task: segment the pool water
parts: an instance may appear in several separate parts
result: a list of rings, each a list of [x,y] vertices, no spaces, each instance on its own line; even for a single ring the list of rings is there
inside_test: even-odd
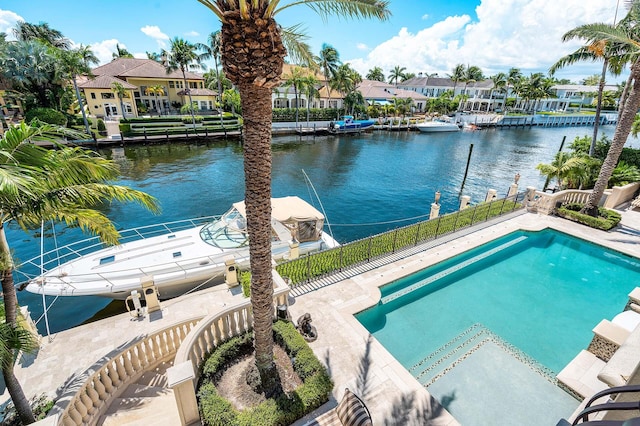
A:
[[[495,359],[498,353],[504,359],[495,365],[506,366],[514,359],[526,370],[533,371],[545,382],[554,382],[554,376],[588,345],[592,337],[592,328],[603,318],[611,319],[625,307],[628,293],[640,282],[640,260],[552,230],[538,232],[516,232],[380,288],[383,296],[378,305],[356,315],[357,319],[404,366],[424,385],[431,389],[454,377],[464,381],[473,380],[459,373],[488,368],[486,359]],[[470,369],[469,361],[485,357],[485,361]],[[484,394],[469,396],[485,400],[487,387],[479,386]],[[521,383],[504,383],[504,388],[521,387]],[[511,373],[500,379],[508,381],[510,376],[519,376]],[[571,401],[564,409],[570,409],[576,401]]]

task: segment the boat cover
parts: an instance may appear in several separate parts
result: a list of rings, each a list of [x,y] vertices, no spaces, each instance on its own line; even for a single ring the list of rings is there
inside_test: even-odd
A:
[[[289,228],[296,239],[301,242],[317,240],[320,236],[323,226],[324,218],[323,214],[307,202],[296,196],[291,196],[280,198],[271,198],[272,210],[272,218],[283,224]],[[233,203],[233,207],[243,216],[246,217],[246,210],[244,201]]]

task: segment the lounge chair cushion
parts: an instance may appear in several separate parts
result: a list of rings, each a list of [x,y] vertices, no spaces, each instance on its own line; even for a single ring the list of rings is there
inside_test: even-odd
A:
[[[372,426],[372,421],[367,409],[358,396],[357,396],[348,389],[346,389],[343,397],[336,409],[339,418],[343,426]]]

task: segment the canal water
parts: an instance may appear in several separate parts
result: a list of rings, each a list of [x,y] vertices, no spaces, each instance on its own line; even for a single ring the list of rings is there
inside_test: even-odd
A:
[[[436,190],[441,192],[441,214],[456,211],[460,195],[470,195],[472,203],[482,202],[489,188],[496,189],[500,197],[505,195],[516,173],[521,174],[520,189],[530,185],[540,189],[545,180],[534,167],[538,164],[551,162],[566,135],[565,149],[577,137],[592,135],[591,127],[495,129],[436,134],[382,131],[353,136],[300,136],[277,137],[273,139],[273,197],[296,195],[321,208],[304,176],[304,169],[318,194],[335,238],[342,243],[351,241],[427,218]],[[103,148],[100,153],[120,164],[122,176],[118,183],[144,191],[158,198],[163,212],[156,217],[134,204],[105,206],[105,213],[122,229],[195,217],[222,214],[235,202],[243,199],[244,185],[241,147],[237,141],[194,142],[188,143]],[[107,305],[111,300],[97,297],[68,297],[57,299],[48,312],[51,332],[66,329],[86,321]],[[11,226],[7,234],[18,263],[40,254],[40,233],[28,233]],[[45,230],[45,251],[85,237],[77,230],[56,225]],[[28,305],[35,321],[43,312],[41,296],[19,291],[20,304]],[[461,187],[471,143],[473,148],[466,184]],[[604,126],[601,133],[612,137],[614,126]],[[44,320],[37,326],[44,335]],[[17,283],[25,278],[16,274]],[[637,140],[631,138],[630,143],[638,145]],[[48,297],[47,305],[55,301]]]

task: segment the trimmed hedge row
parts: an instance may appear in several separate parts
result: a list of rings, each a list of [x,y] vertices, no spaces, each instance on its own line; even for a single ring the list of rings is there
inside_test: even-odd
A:
[[[201,383],[198,394],[202,423],[209,426],[261,426],[288,425],[327,402],[334,385],[325,368],[316,357],[290,321],[278,320],[273,327],[275,343],[281,345],[293,362],[293,368],[304,383],[289,395],[283,394],[274,399],[270,399],[255,407],[240,411],[236,410],[230,403],[218,394],[214,384],[220,377],[227,366],[240,356],[252,351],[252,334],[248,333],[231,339],[217,347],[210,355],[204,365]]]
[[[467,227],[521,207],[520,203],[505,199],[481,204],[471,208],[441,216],[437,219],[430,220],[410,225],[360,240],[348,243],[332,249],[315,253],[276,265],[277,272],[282,276],[290,278],[290,285],[294,287],[299,284],[308,280],[338,271],[344,268],[356,265],[416,244],[434,239],[439,236]]]
[[[607,231],[615,227],[621,220],[621,216],[618,212],[600,207],[598,209],[598,217],[594,217],[580,213],[580,211],[584,204],[573,203],[569,204],[566,204],[557,209],[558,216],[580,223],[593,228]]]

